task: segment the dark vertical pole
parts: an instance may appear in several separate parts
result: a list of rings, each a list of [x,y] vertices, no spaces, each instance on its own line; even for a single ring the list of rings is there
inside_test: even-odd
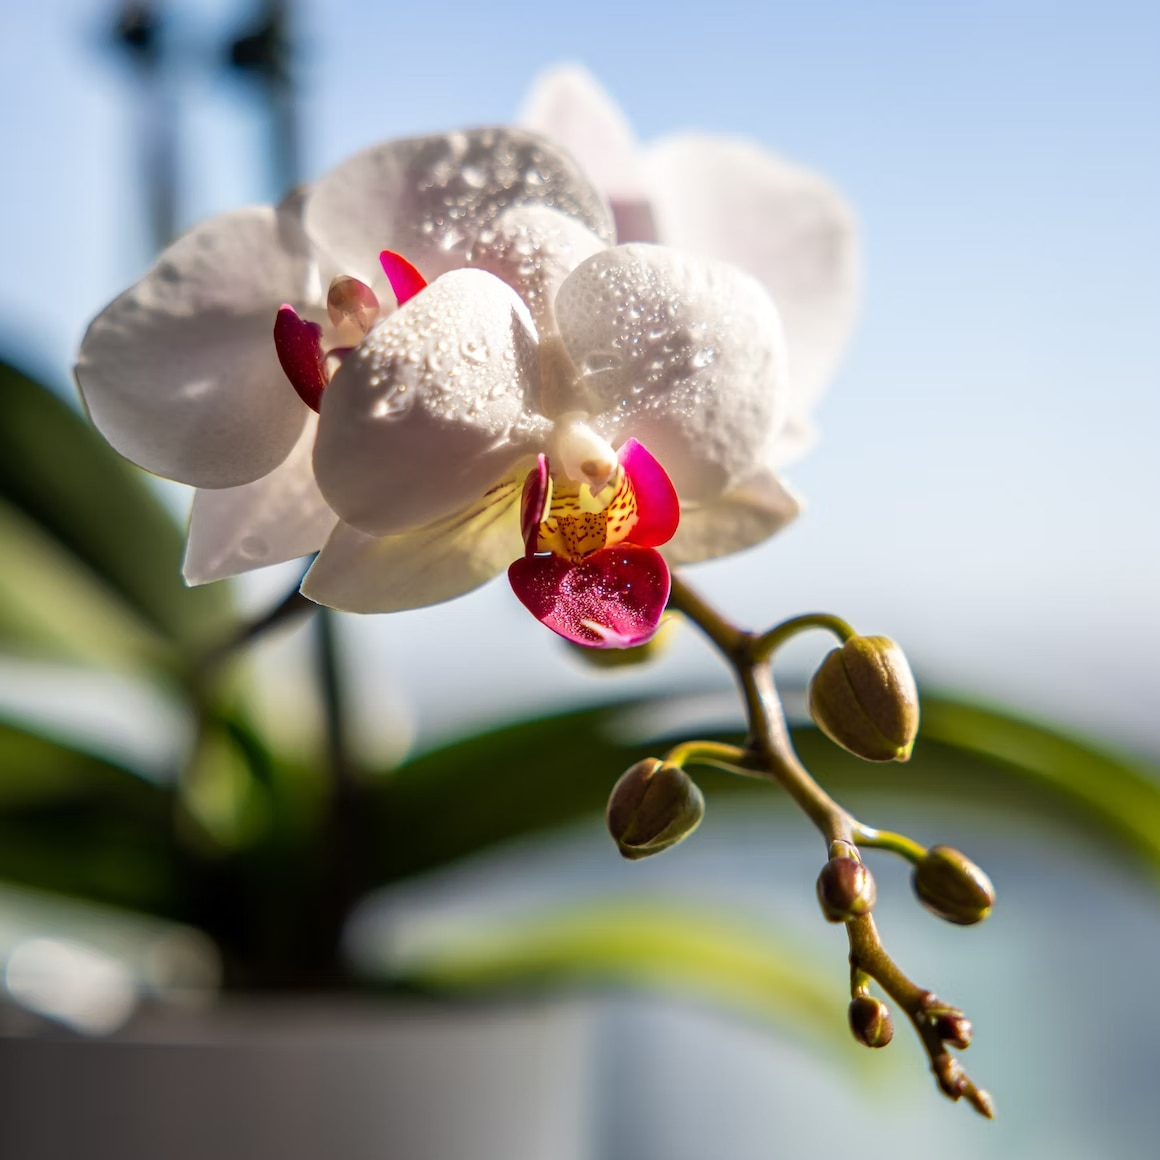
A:
[[[325,884],[319,899],[321,908],[309,933],[316,945],[305,948],[321,983],[341,979],[341,936],[346,917],[359,892],[361,856],[358,780],[350,750],[343,668],[337,638],[337,617],[329,610],[321,608],[315,617],[315,667],[324,714],[326,755],[330,779],[330,804],[322,852],[321,878]],[[289,0],[263,0],[255,26],[232,43],[229,57],[232,67],[255,81],[265,102],[269,133],[271,178],[281,195],[299,183],[301,158],[292,6]]]
[[[175,237],[177,229],[177,193],[178,189],[175,99],[165,67],[164,21],[155,3],[127,3],[122,7],[114,29],[114,41],[129,59],[134,70],[138,92],[136,115],[138,119],[139,160],[148,202],[149,240],[153,254],[162,249]]]
[[[281,192],[287,191],[299,181],[301,164],[295,60],[291,5],[288,0],[263,0],[255,26],[236,39],[230,47],[229,59],[233,68],[252,79],[259,88],[266,106],[269,130],[271,176]]]

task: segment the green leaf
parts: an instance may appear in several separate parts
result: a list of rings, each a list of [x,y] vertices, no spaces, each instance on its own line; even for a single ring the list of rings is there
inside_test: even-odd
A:
[[[373,880],[389,881],[430,868],[518,836],[602,813],[612,786],[622,771],[645,756],[658,756],[689,735],[661,737],[641,746],[623,740],[625,722],[650,716],[656,700],[601,706],[510,726],[423,753],[366,789],[365,819],[373,847]],[[949,799],[1004,811],[1017,806],[1073,824],[1105,842],[1109,851],[1121,857],[1127,848],[1160,871],[1160,782],[1151,771],[1048,728],[996,710],[980,708],[944,697],[923,698],[923,725],[910,763],[868,764],[838,748],[812,726],[794,729],[795,744],[808,768],[837,799],[873,814],[874,804],[884,793],[934,803]],[[715,770],[695,768],[695,777],[709,800],[726,793],[749,792],[775,808],[793,809],[785,794]],[[888,819],[867,815],[869,824],[888,826]],[[739,741],[734,735],[705,738]]]
[[[0,498],[0,558],[5,562],[0,571],[0,638],[5,652],[124,671],[161,664],[167,656],[163,640],[108,586],[97,581],[87,569],[80,568],[66,547],[17,508]]]
[[[61,893],[150,910],[167,909],[174,892],[173,853],[170,834],[171,802],[168,792],[111,763],[11,725],[0,723],[0,878]]]
[[[0,497],[11,510],[6,523],[12,528],[12,509],[40,528],[74,564],[86,581],[103,585],[150,628],[169,640],[181,642],[203,641],[222,626],[228,616],[226,594],[218,585],[190,591],[181,581],[182,534],[146,484],[143,474],[116,455],[85,420],[47,389],[0,360],[0,396],[3,400],[4,422],[0,426]]]
[[[1001,779],[1015,779],[1032,793],[1045,792],[1073,808],[1074,817],[1094,824],[1113,839],[1124,839],[1160,873],[1160,779],[1156,769],[1101,749],[1084,740],[997,710],[943,698],[927,698],[923,704],[922,737],[955,749],[993,767]]]
[[[468,924],[458,921],[404,950],[384,948],[385,969],[393,979],[431,989],[456,991],[603,986],[625,986],[679,994],[743,1016],[767,1019],[855,1058],[845,1021],[846,976],[840,964],[816,956],[764,920],[760,922],[697,906],[649,898],[588,902],[512,920]]]

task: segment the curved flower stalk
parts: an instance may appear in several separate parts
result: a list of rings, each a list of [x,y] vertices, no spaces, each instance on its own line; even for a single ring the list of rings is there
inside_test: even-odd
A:
[[[810,413],[832,377],[852,331],[860,296],[860,256],[854,215],[828,179],[741,138],[694,132],[676,133],[641,146],[622,111],[585,68],[565,64],[547,70],[537,78],[524,103],[520,123],[567,148],[610,201],[620,242],[658,241],[690,253],[729,261],[758,278],[778,304],[785,330],[794,389],[791,414],[781,441],[779,467],[799,458],[814,440]]]

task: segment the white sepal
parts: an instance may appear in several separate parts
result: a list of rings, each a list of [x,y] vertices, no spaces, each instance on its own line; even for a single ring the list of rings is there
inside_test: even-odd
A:
[[[813,405],[829,383],[852,330],[860,299],[861,260],[854,214],[833,185],[819,174],[778,157],[745,140],[699,134],[682,134],[660,139],[645,150],[644,159],[652,208],[660,238],[669,246],[734,263],[759,279],[776,302],[785,328],[795,411],[803,412]]]
[[[306,205],[305,226],[317,243],[337,258],[344,271],[369,282],[375,256],[384,248],[403,254],[430,280],[465,263],[465,253],[478,233],[513,206],[542,205],[564,212],[608,242],[613,237],[611,218],[603,199],[569,156],[537,135],[516,128],[489,128],[393,141],[367,149],[337,167],[315,184]]]
[[[488,490],[481,498],[460,512],[402,534],[376,538],[340,522],[305,577],[301,592],[313,601],[344,611],[359,613],[397,612],[444,602],[480,586],[505,569],[523,550],[519,524],[519,503],[524,473],[518,472]]]
[[[677,534],[661,550],[672,565],[689,564],[730,554],[762,542],[794,519],[802,509],[800,499],[770,471],[762,471],[744,485],[708,504],[683,507]]]
[[[320,549],[338,521],[323,499],[314,478],[311,461],[317,421],[312,414],[292,452],[281,465],[263,478],[236,488],[196,491],[192,508],[183,571],[187,584],[198,585],[235,575],[257,568],[301,557]]]

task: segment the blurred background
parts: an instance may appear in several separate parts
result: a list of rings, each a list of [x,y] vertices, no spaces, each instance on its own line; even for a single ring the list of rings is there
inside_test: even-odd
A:
[[[583,63],[615,97],[643,141],[679,128],[744,136],[828,175],[854,205],[864,233],[865,303],[852,348],[817,418],[823,432],[791,476],[807,514],[771,543],[695,570],[689,578],[740,624],[761,625],[807,610],[826,609],[901,642],[933,698],[928,747],[906,775],[842,763],[807,731],[801,742],[825,782],[872,822],[965,848],[994,874],[1003,903],[977,932],[940,929],[909,897],[900,867],[882,865],[879,908],[889,947],[921,980],[969,1008],[972,1073],[997,1095],[995,1125],[950,1108],[902,1030],[889,1058],[859,1056],[842,1038],[842,934],[816,921],[812,884],[821,851],[806,822],[782,806],[709,781],[710,817],[694,841],[648,866],[621,865],[598,822],[603,790],[655,738],[731,729],[741,723],[726,674],[690,628],[655,665],[613,674],[581,666],[496,584],[448,605],[396,617],[334,618],[350,761],[383,773],[372,881],[394,885],[361,898],[337,934],[332,887],[284,877],[281,906],[293,913],[298,889],[328,895],[300,935],[330,940],[364,978],[423,994],[418,1016],[397,994],[372,1035],[344,1007],[293,1038],[296,1080],[317,1100],[318,1147],[347,1155],[808,1156],[855,1141],[866,1156],[920,1154],[934,1137],[946,1156],[1130,1156],[1160,1129],[1147,1089],[1156,1019],[1149,1009],[1160,908],[1155,894],[1159,811],[1148,770],[1160,753],[1160,18],[1153,4],[344,5],[299,0],[290,9],[292,83],[265,70],[262,4],[194,0],[152,6],[153,23],[98,0],[53,0],[5,9],[0,63],[5,181],[0,187],[0,356],[75,409],[69,367],[89,318],[148,267],[160,236],[242,203],[278,200],[287,172],[310,179],[361,147],[390,137],[514,119],[537,72],[562,60]],[[6,962],[10,1039],[0,1060],[21,1107],[38,1108],[37,1076],[95,1082],[70,1035],[115,1032],[118,1044],[182,1037],[130,1019],[144,996],[164,999],[186,1022],[181,1034],[261,1042],[299,1016],[206,1005],[221,978],[243,991],[239,962],[262,984],[311,953],[273,937],[261,951],[248,919],[269,913],[287,865],[334,863],[310,778],[329,733],[313,628],[271,635],[255,648],[225,693],[197,694],[139,658],[149,651],[101,600],[131,583],[106,562],[92,513],[6,491],[0,717],[17,740],[0,771],[0,959]],[[233,623],[274,607],[294,584],[300,565],[251,576],[181,604],[180,593],[140,597],[178,641],[219,639]],[[650,997],[591,985],[632,975],[593,943],[592,930],[639,929],[626,905],[672,919],[641,952]],[[70,439],[82,439],[39,394],[8,424],[50,489]],[[100,460],[123,513],[158,500],[176,523],[188,508],[187,491]],[[475,1060],[438,1097],[473,1142],[432,1141],[410,1122],[432,1109],[445,1058]],[[96,1016],[35,995],[51,972],[95,980]],[[225,1079],[173,1073],[208,1094],[198,1115],[244,1114]],[[590,752],[575,749],[578,719],[553,717],[535,734],[519,723],[605,705]],[[81,560],[77,576],[104,569],[100,599],[54,567],[60,543]],[[825,644],[795,646],[786,662],[787,689],[821,657]],[[508,825],[477,784],[489,777],[513,803]],[[334,1068],[351,1079],[325,1096],[303,1077]],[[557,1094],[518,1099],[527,1067]],[[690,907],[706,940],[696,953],[681,943]],[[175,586],[179,538],[158,526]],[[355,1091],[386,1109],[377,1119],[352,1112]],[[185,1102],[155,1130],[200,1120]],[[730,968],[701,953],[739,942]],[[458,809],[479,822],[439,838]],[[306,1147],[295,1129],[260,1147]],[[182,829],[182,808],[210,835],[192,839]]]

